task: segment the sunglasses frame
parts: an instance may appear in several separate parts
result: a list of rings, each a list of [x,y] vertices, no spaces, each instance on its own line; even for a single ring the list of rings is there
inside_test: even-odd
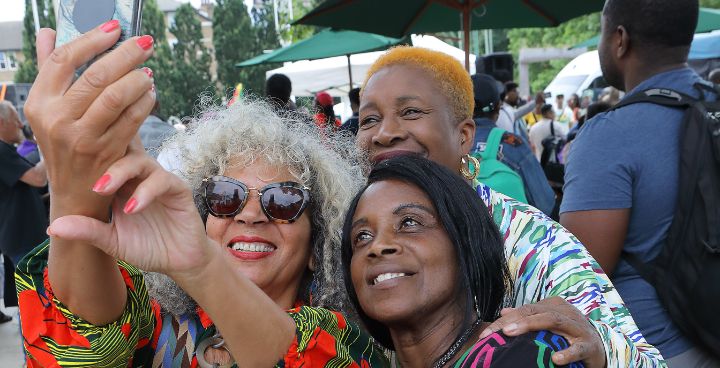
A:
[[[240,181],[230,177],[219,175],[213,176],[202,179],[202,190],[203,204],[211,215],[218,218],[229,218],[234,217],[242,211],[250,198],[250,191],[254,190],[258,192],[261,209],[268,219],[274,222],[283,224],[292,223],[299,218],[307,207],[310,201],[310,188],[299,183],[290,181],[271,183],[260,188],[250,187]],[[303,200],[297,214],[288,220],[276,218],[269,213],[262,201],[262,195],[270,189],[279,188],[288,187],[300,190],[303,196]],[[237,209],[230,214],[218,214],[213,210],[208,202],[208,184],[216,182],[225,182],[237,185],[242,189],[245,194],[244,198],[241,202]]]

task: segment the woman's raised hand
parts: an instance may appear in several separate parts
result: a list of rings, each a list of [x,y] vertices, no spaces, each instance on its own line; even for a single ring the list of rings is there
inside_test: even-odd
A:
[[[162,272],[172,276],[195,273],[208,263],[213,251],[220,250],[219,246],[209,246],[202,220],[194,204],[190,187],[176,176],[166,171],[153,159],[145,153],[140,142],[136,141],[130,147],[126,156],[115,162],[97,182],[92,190],[103,196],[114,197],[111,223],[102,222],[90,217],[75,215],[61,217],[52,222],[49,231],[53,236],[62,239],[86,242],[92,244],[114,258],[118,258],[145,270]]]
[[[53,204],[52,218],[70,213],[91,215],[98,218],[107,216],[108,199],[100,197],[90,191],[93,181],[98,177],[114,162],[125,155],[128,144],[155,103],[152,73],[149,69],[136,69],[152,55],[153,38],[149,36],[135,37],[129,39],[114,50],[99,58],[75,81],[75,70],[102,54],[116,43],[120,35],[120,29],[117,21],[111,21],[58,48],[54,48],[55,32],[45,28],[38,33],[37,44],[39,71],[25,106],[25,112],[43,153],[47,167]]]

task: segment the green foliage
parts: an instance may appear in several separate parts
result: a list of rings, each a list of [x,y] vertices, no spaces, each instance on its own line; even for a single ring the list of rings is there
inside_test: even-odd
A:
[[[509,47],[517,61],[519,50],[524,47],[570,47],[595,36],[600,33],[600,12],[576,18],[553,28],[535,28],[515,29],[508,31]],[[558,72],[567,64],[568,60],[562,59],[548,62],[536,63],[530,65],[529,71],[532,91],[541,91],[547,86]]]
[[[217,66],[218,82],[222,91],[229,95],[238,83],[246,83],[249,74],[247,69],[238,69],[234,65],[239,62],[255,56],[255,36],[250,17],[243,0],[218,0],[213,11],[213,41]]]
[[[279,64],[269,64],[250,67],[236,68],[234,64],[261,54],[266,50],[272,50],[280,47],[275,30],[272,8],[272,2],[268,2],[260,9],[253,8],[250,15],[242,0],[218,0],[214,11],[213,28],[213,40],[218,69],[218,81],[221,89],[228,97],[239,82],[243,84],[243,93],[264,94],[265,76],[266,71],[277,68]]]
[[[254,54],[250,57],[258,55],[267,50],[273,50],[281,47],[275,27],[274,17],[271,0],[264,0],[265,4],[261,9],[253,8],[251,12],[255,37]],[[263,96],[265,88],[266,72],[273,69],[278,68],[281,64],[262,64],[257,66],[247,67],[247,78],[244,84],[248,92]]]
[[[169,75],[172,71],[173,65],[171,57],[171,50],[166,37],[166,26],[164,14],[159,10],[156,0],[144,0],[143,7],[142,34],[152,35],[155,41],[153,57],[144,64],[153,70],[160,116],[171,116],[174,112],[169,111],[167,106],[172,98],[175,98]]]
[[[288,42],[288,44],[296,42],[310,37],[317,32],[318,28],[314,26],[298,25],[288,26],[296,19],[298,19],[316,7],[321,1],[317,0],[306,0],[302,1],[293,1],[293,19],[290,19],[288,14],[281,13],[279,21],[282,24],[287,26],[281,28],[280,33],[282,39]]]
[[[37,65],[37,56],[35,46],[36,39],[35,34],[35,27],[32,6],[30,0],[25,0],[25,15],[23,21],[23,45],[22,50],[24,57],[24,61],[20,63],[19,68],[14,78],[16,83],[33,83],[38,72]],[[56,28],[55,13],[52,0],[40,0],[37,2],[38,12],[38,16],[41,27]]]
[[[700,0],[700,6],[703,7],[711,8],[720,9],[720,0]]]
[[[211,57],[202,41],[203,37],[201,27],[196,10],[189,4],[184,4],[175,11],[175,23],[170,27],[170,32],[176,37],[177,41],[170,53],[171,65],[161,77],[167,80],[168,89],[161,92],[162,111],[168,114],[182,117],[194,114],[192,108],[196,105],[200,96],[208,92],[213,93],[214,89],[211,79],[210,70]],[[164,85],[157,85],[159,90]]]

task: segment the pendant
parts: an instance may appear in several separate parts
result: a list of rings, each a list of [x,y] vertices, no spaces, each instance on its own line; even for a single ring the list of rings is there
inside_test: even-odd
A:
[[[217,363],[208,363],[205,359],[205,351],[211,347],[223,349],[230,353],[224,345],[223,347],[224,341],[217,335],[206,339],[200,342],[196,348],[195,353],[199,368],[232,368],[235,363],[225,364],[227,365],[221,365]]]

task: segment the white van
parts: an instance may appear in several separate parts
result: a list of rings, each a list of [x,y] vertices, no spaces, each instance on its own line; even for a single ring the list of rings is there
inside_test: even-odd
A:
[[[564,95],[566,100],[573,94],[583,97],[583,92],[589,89],[594,91],[592,98],[594,101],[604,89],[609,86],[603,77],[600,65],[599,56],[597,51],[589,51],[578,56],[566,65],[551,82],[544,91],[548,100],[560,94]]]

